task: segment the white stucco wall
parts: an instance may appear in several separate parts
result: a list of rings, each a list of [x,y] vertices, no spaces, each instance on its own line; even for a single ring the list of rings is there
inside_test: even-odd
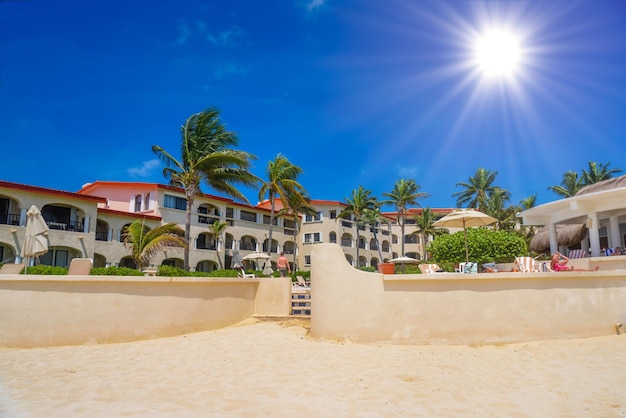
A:
[[[477,274],[441,273],[430,275],[387,275],[359,271],[349,266],[340,247],[332,244],[318,244],[313,247],[312,259],[311,294],[312,302],[311,335],[317,338],[363,342],[385,342],[403,344],[470,344],[503,343],[542,339],[586,337],[615,333],[615,323],[626,322],[626,270],[586,272],[532,273],[487,273]]]

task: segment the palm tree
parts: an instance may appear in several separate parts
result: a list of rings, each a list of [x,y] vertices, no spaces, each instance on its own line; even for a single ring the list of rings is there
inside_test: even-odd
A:
[[[379,240],[378,241],[377,230],[378,226],[382,223],[389,223],[389,219],[383,216],[380,211],[380,207],[377,205],[372,208],[368,208],[364,209],[363,218],[364,223],[370,225],[376,244],[380,262],[383,262],[383,256]]]
[[[209,228],[212,234],[216,241],[216,247],[215,249],[220,269],[223,269],[222,259],[219,252],[220,242],[224,241],[223,240],[223,236],[224,232],[228,227],[230,225],[226,222],[216,221],[209,225]]]
[[[526,240],[528,244],[536,232],[536,229],[534,225],[520,225],[519,234]],[[525,210],[530,209],[536,205],[537,193],[526,198],[521,200],[519,204],[519,210]]]
[[[614,174],[622,173],[622,170],[617,168],[608,169],[609,163],[602,164],[596,162],[588,161],[588,171],[583,169],[581,177],[584,185],[588,185],[612,178]]]
[[[519,205],[522,210],[526,210],[536,206],[537,194],[534,194],[520,201]]]
[[[190,243],[190,234],[192,209],[195,197],[201,194],[200,185],[205,183],[215,190],[226,194],[237,199],[248,202],[244,195],[236,189],[235,185],[254,187],[258,184],[258,178],[250,173],[251,161],[255,156],[246,152],[230,149],[238,144],[236,133],[227,130],[225,126],[220,120],[218,111],[212,107],[202,112],[191,115],[181,128],[181,157],[179,161],[159,146],[152,146],[152,150],[164,163],[163,175],[173,185],[183,189],[186,197],[186,211],[185,238],[186,242]],[[184,250],[184,268],[189,271],[189,244]]]
[[[350,198],[345,198],[347,207],[342,210],[338,216],[341,218],[349,218],[351,217],[355,220],[357,228],[357,243],[356,250],[357,268],[359,268],[359,228],[362,223],[363,225],[364,219],[365,211],[373,209],[377,206],[377,201],[376,197],[372,195],[372,191],[359,186],[358,188],[352,191]]]
[[[297,238],[299,235],[299,231],[302,221],[301,215],[305,216],[310,215],[314,216],[317,215],[316,209],[311,206],[309,197],[301,201],[300,200],[283,202],[284,208],[277,213],[277,216],[282,216],[289,215],[293,216],[294,222],[294,245],[293,262],[294,270],[296,270],[297,264],[297,258],[296,260],[298,249],[297,242]]]
[[[290,203],[294,205],[305,202],[306,198],[306,189],[297,181],[297,177],[303,172],[301,168],[293,164],[282,154],[278,154],[273,161],[269,161],[266,170],[268,181],[261,181],[261,187],[259,193],[259,200],[263,200],[267,194],[270,202],[270,217],[268,246],[267,253],[271,255],[272,234],[273,230],[274,220],[276,213],[276,199],[279,198],[284,205]]]
[[[420,206],[418,203],[418,199],[429,197],[430,195],[424,192],[419,192],[420,186],[416,184],[413,179],[401,179],[396,181],[394,188],[390,193],[383,193],[383,195],[389,199],[380,203],[394,205],[397,213],[397,220],[401,228],[401,256],[404,256],[405,233],[405,221],[409,206]]]
[[[424,247],[424,259],[428,261],[428,254],[426,250],[426,241],[428,236],[434,237],[448,233],[448,229],[436,227],[433,225],[437,218],[430,207],[426,207],[421,214],[415,214],[414,216],[416,231],[412,234],[418,234],[421,236]]]
[[[479,168],[476,172],[473,177],[469,177],[467,182],[460,182],[456,184],[456,187],[462,187],[466,190],[455,192],[452,196],[457,196],[457,207],[461,207],[465,205],[469,208],[474,208],[484,212],[488,196],[497,188],[493,184],[497,175],[496,171],[487,170],[483,168]]]
[[[584,185],[582,179],[579,178],[577,173],[573,171],[567,171],[563,176],[560,186],[549,186],[548,189],[560,196],[566,198],[574,196]]]
[[[188,242],[183,238],[184,232],[176,223],[168,223],[151,229],[145,225],[143,220],[136,220],[124,229],[123,240],[125,245],[131,248],[132,252],[132,258],[137,268],[140,269],[147,266],[153,256],[165,250],[172,248],[186,248]]]
[[[496,225],[497,229],[508,230],[512,230],[517,221],[515,215],[517,211],[515,206],[505,206],[510,200],[510,192],[497,186],[488,197],[485,203],[485,213],[497,219],[498,221]]]

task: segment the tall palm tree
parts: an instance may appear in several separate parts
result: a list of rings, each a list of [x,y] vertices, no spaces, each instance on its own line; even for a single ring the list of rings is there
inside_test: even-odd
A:
[[[588,161],[588,170],[582,170],[581,178],[584,185],[588,185],[612,178],[614,174],[618,174],[622,172],[622,170],[618,168],[608,169],[609,163],[602,164],[596,162]]]
[[[270,202],[270,212],[269,239],[267,253],[271,255],[272,234],[273,230],[274,220],[276,213],[276,198],[280,199],[284,205],[290,203],[294,204],[306,202],[306,189],[297,181],[297,177],[303,172],[300,167],[293,164],[282,154],[278,154],[273,161],[269,161],[266,169],[267,181],[261,181],[261,187],[259,193],[259,200],[263,200],[267,194]]]
[[[484,212],[489,195],[497,188],[493,184],[497,175],[496,171],[487,170],[483,168],[479,168],[473,176],[468,178],[468,182],[460,182],[456,184],[456,187],[462,187],[466,190],[459,191],[452,194],[453,197],[457,197],[457,207],[461,207],[465,205],[469,208],[474,208]]]
[[[226,222],[216,221],[209,225],[209,229],[211,233],[216,241],[216,247],[215,249],[218,261],[219,267],[221,269],[223,269],[223,264],[221,256],[219,251],[220,243],[223,242],[223,237],[224,231],[228,228],[229,224]]]
[[[173,185],[183,189],[186,197],[186,209],[185,240],[190,243],[190,233],[192,209],[195,197],[201,194],[200,186],[204,182],[213,189],[245,202],[249,202],[244,195],[238,191],[235,185],[254,187],[258,184],[258,178],[249,171],[252,159],[257,158],[247,152],[231,149],[239,143],[235,132],[228,131],[219,118],[219,111],[213,108],[209,108],[188,118],[181,128],[181,157],[179,161],[161,147],[156,145],[152,146],[152,150],[164,163],[163,175]],[[184,250],[184,268],[189,271],[189,244]]]
[[[298,200],[283,202],[284,208],[277,213],[277,216],[293,216],[294,222],[294,246],[293,261],[294,271],[297,267],[297,254],[298,250],[297,239],[302,221],[301,216],[311,215],[313,216],[317,215],[317,210],[311,206],[309,197],[302,200]]]
[[[533,225],[525,225],[521,224],[519,230],[519,234],[529,243],[532,238],[536,232],[536,227]],[[536,205],[537,194],[535,194],[523,199],[519,203],[519,210],[525,210],[530,209]]]
[[[397,216],[397,220],[401,228],[401,252],[400,256],[404,256],[405,238],[405,224],[406,216],[408,212],[409,206],[420,206],[417,200],[431,196],[424,192],[419,192],[420,186],[412,179],[401,179],[396,181],[394,188],[391,192],[382,194],[389,199],[388,200],[382,201],[381,204],[389,204],[395,206]]]
[[[153,256],[165,250],[172,248],[186,248],[188,242],[183,238],[184,232],[176,223],[168,223],[151,229],[145,225],[143,220],[136,220],[124,229],[123,240],[125,245],[131,248],[133,261],[138,269],[147,266]]]
[[[376,207],[370,208],[365,208],[363,215],[363,219],[364,223],[370,225],[377,248],[378,253],[380,262],[383,262],[383,256],[382,251],[379,240],[377,234],[377,229],[380,224],[385,223],[389,224],[389,220],[381,214],[379,205],[374,206]]]
[[[511,231],[517,222],[515,215],[517,211],[516,206],[508,205],[507,204],[510,200],[510,192],[497,186],[488,197],[485,204],[485,213],[497,219],[496,229]]]
[[[372,195],[372,191],[364,188],[363,185],[352,191],[351,197],[345,199],[347,205],[340,213],[337,217],[344,218],[352,217],[356,223],[357,229],[357,241],[356,250],[357,268],[359,268],[359,228],[364,222],[364,216],[366,210],[374,209],[377,205],[377,201],[376,197]]]
[[[547,189],[553,192],[562,197],[566,198],[574,196],[584,185],[582,179],[578,177],[578,173],[572,171],[568,171],[563,174],[562,180],[560,186],[549,186]]]
[[[520,201],[519,205],[522,210],[526,210],[536,206],[537,194],[534,194]]]
[[[421,214],[415,214],[413,217],[415,221],[416,231],[412,234],[420,234],[424,248],[424,259],[428,261],[428,254],[426,250],[427,238],[430,237],[434,237],[448,233],[448,229],[436,227],[433,225],[437,218],[430,207],[425,207]]]

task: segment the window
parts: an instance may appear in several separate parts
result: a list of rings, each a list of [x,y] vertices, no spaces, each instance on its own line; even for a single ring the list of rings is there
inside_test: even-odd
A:
[[[304,243],[314,243],[321,242],[321,233],[317,232],[318,233],[308,233],[304,235]]]
[[[318,212],[314,215],[307,214],[305,218],[305,221],[308,222],[313,222],[320,221],[321,219],[321,212]]]
[[[293,220],[285,219],[283,221],[283,225],[285,228],[289,228],[291,229],[295,228],[295,223]]]
[[[330,213],[330,219],[336,219],[337,215],[337,214],[336,210],[331,210]]]
[[[142,208],[142,197],[141,195],[137,195],[135,196],[134,207],[134,212],[141,212]]]
[[[146,193],[145,197],[144,198],[144,210],[150,210],[150,193]]]
[[[305,255],[304,260],[305,258],[305,265],[310,265],[311,263],[310,255]]]
[[[226,210],[226,218],[234,219],[234,208],[227,207]]]
[[[269,225],[270,223],[270,215],[263,215],[263,223]],[[278,224],[278,217],[274,217],[273,224],[273,225],[277,226]]]
[[[245,221],[256,222],[257,220],[257,214],[252,212],[244,211],[242,210],[240,213],[240,219]]]
[[[169,195],[164,195],[164,207],[169,208],[171,208],[181,210],[186,210],[186,203],[187,203],[186,199]]]
[[[329,237],[330,242],[332,243],[336,243],[337,241],[337,237],[335,232],[330,232]]]

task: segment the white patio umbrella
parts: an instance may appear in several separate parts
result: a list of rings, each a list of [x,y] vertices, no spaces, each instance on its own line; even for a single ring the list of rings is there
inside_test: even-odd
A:
[[[469,262],[467,238],[466,228],[470,227],[487,226],[497,221],[498,220],[479,211],[472,209],[460,209],[454,211],[433,223],[433,226],[439,227],[462,228],[464,231],[466,262]]]
[[[403,256],[392,259],[388,261],[395,264],[418,264],[419,260],[416,259],[411,257],[406,256]]]
[[[38,208],[34,205],[32,205],[27,212],[27,219],[25,233],[25,240],[21,250],[21,257],[27,259],[26,266],[28,266],[28,262],[34,258],[44,254],[48,252],[48,240],[45,235],[49,230],[48,226],[42,216]]]
[[[271,258],[268,254],[261,252],[256,251],[256,252],[247,255],[242,258],[242,260],[248,260],[255,261],[257,265],[261,265],[260,264],[259,260],[263,260],[265,261]]]

